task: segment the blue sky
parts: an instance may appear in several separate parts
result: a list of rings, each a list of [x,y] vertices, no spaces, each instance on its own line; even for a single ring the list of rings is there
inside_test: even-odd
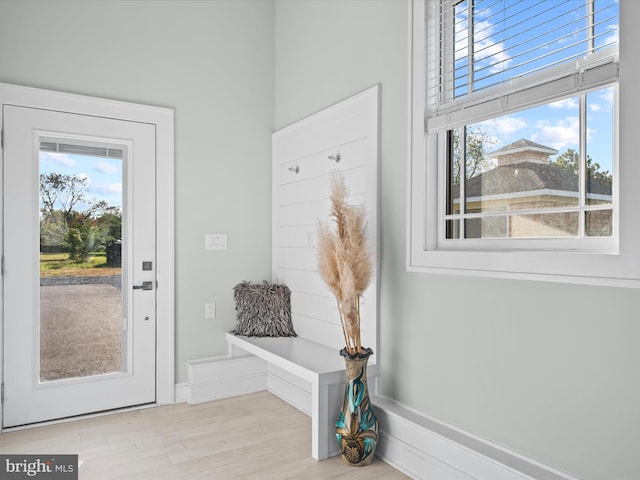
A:
[[[52,172],[69,175],[75,175],[86,179],[88,188],[87,198],[107,201],[110,205],[122,207],[122,160],[116,159],[47,152],[40,152],[40,173],[48,173]]]
[[[454,50],[456,61],[456,96],[465,96],[468,88],[469,46],[469,10],[472,4],[475,20],[473,25],[474,67],[472,88],[476,90],[499,84],[513,75],[525,75],[543,66],[574,60],[587,54],[589,50],[587,39],[589,35],[586,0],[474,0],[466,0],[456,6]],[[492,139],[491,151],[523,138],[557,149],[561,153],[570,148],[579,151],[579,102],[577,96],[490,120],[480,124]],[[587,94],[587,154],[605,170],[612,172],[612,159],[613,89],[607,88]],[[594,44],[596,51],[618,42],[619,0],[594,0]]]
[[[464,95],[467,88],[471,86],[475,91],[492,86],[516,76],[525,76],[538,70],[584,56],[589,50],[590,29],[588,20],[593,20],[593,40],[596,53],[609,45],[618,44],[619,0],[595,0],[593,16],[589,15],[586,0],[464,0],[455,6],[454,30],[455,84],[456,96]],[[472,8],[473,14],[473,86],[469,84],[469,59],[470,12]]]
[[[501,117],[477,124],[491,136],[492,143],[490,152],[523,138],[557,149],[560,154],[570,148],[579,151],[579,101],[577,96]],[[612,128],[613,114],[612,110],[613,92],[612,88],[606,88],[587,94],[587,154],[605,170],[612,172],[613,146],[613,137]]]

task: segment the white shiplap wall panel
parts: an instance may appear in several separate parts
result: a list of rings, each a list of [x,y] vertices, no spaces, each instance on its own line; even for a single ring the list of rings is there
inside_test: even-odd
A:
[[[300,292],[323,296],[331,296],[331,293],[321,279],[317,272],[308,270],[286,269],[282,268],[277,271],[278,275],[274,280],[287,284],[291,290],[294,296],[296,292]]]
[[[327,172],[321,176],[313,177],[300,181],[280,185],[279,192],[279,200],[281,206],[318,201],[326,201],[329,206],[329,193],[331,173],[334,170],[340,170],[347,184],[352,195],[361,195],[367,192],[367,170],[366,166],[362,166],[349,169],[327,169]],[[327,209],[323,217],[327,217],[328,211]]]
[[[339,314],[336,302],[334,296],[322,296],[310,294],[302,292],[296,292],[296,295],[292,299],[292,312],[309,317],[317,318],[319,312],[330,312],[331,314],[325,318],[325,321],[336,325],[340,324]]]
[[[366,157],[363,153],[367,151],[366,137],[357,139],[345,144],[339,144],[333,145],[327,149],[310,155],[306,157],[295,159],[280,165],[273,165],[282,185],[324,175],[329,171],[333,169],[345,170],[360,166],[366,166],[367,162]],[[330,159],[330,156],[339,154],[341,158],[337,161]]]
[[[319,218],[323,218],[327,213],[327,209],[329,204],[327,200],[321,200],[317,201],[287,205],[275,206],[278,210],[278,217],[276,225],[282,227],[289,227],[306,225],[311,226],[311,231],[315,231],[317,224]],[[274,248],[278,245],[274,243]]]
[[[344,345],[339,315],[335,299],[317,272],[316,232],[319,223],[329,220],[330,200],[329,201],[331,172],[338,169],[343,175],[350,191],[349,203],[365,206],[367,213],[368,235],[376,255],[376,274],[371,286],[365,294],[362,305],[362,326],[363,344],[377,351],[377,287],[378,163],[379,87],[376,86],[274,133],[273,144],[273,281],[287,284],[292,292],[292,316],[297,335],[340,350]],[[328,158],[340,154],[340,160]]]
[[[280,249],[293,248],[312,248],[314,244],[316,231],[315,226],[310,227],[307,225],[294,225],[290,226],[280,227],[279,232],[280,243],[279,247]]]
[[[345,145],[358,139],[370,137],[370,131],[369,127],[372,119],[367,111],[349,112],[347,102],[356,98],[354,97],[312,115],[278,131],[274,135],[285,133],[278,141],[278,158],[274,159],[274,165],[280,165],[305,158],[339,145]],[[369,94],[373,89],[360,93],[360,99]]]
[[[297,292],[292,297],[292,316],[294,327],[298,334],[307,338],[313,335],[314,340],[324,344],[336,342],[336,336],[342,339],[342,333],[337,305],[334,297],[320,296]],[[361,332],[363,345],[371,345],[375,343],[376,333],[363,327]],[[364,303],[361,305],[363,318],[376,313]]]
[[[289,227],[307,225],[312,227],[311,231],[315,232],[319,221],[324,221],[328,219],[330,203],[328,199],[279,206],[279,217],[277,220],[279,226],[284,227]],[[360,195],[350,195],[350,201],[354,204],[362,204],[364,203],[370,218],[371,214],[371,209],[367,203],[367,195],[362,194]],[[368,222],[371,223],[371,217]]]
[[[313,317],[307,317],[302,315],[292,314],[292,319],[294,328],[299,336],[312,339],[313,341],[324,345],[328,345],[336,349],[336,356],[344,342],[342,330],[340,324],[333,324],[325,322],[321,319]]]
[[[315,255],[309,255],[308,248],[280,248],[278,252],[278,262],[281,269],[298,269],[317,272],[317,260]]]

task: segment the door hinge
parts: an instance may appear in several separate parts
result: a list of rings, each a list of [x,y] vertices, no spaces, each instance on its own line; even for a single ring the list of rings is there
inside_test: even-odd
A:
[[[4,149],[4,129],[3,129],[1,130],[0,131],[0,148]]]
[[[4,404],[4,394],[5,388],[4,383],[2,383],[0,389],[0,403],[3,404]]]
[[[0,276],[4,276],[5,272],[5,259],[4,255],[3,255],[0,260]]]

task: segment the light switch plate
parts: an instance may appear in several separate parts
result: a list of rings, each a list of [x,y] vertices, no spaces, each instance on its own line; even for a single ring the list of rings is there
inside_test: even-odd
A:
[[[205,318],[209,319],[217,317],[216,316],[216,307],[215,302],[210,302],[212,303],[205,303]]]
[[[227,234],[205,234],[205,250],[227,250]]]

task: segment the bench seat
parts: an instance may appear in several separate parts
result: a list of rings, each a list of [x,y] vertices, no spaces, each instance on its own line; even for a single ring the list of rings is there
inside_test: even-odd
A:
[[[248,337],[227,333],[226,337],[228,344],[260,358],[267,362],[309,383],[311,388],[312,448],[312,456],[318,461],[339,453],[335,436],[335,422],[343,401],[346,377],[344,360],[337,350],[301,337]],[[377,375],[377,366],[371,363],[368,368],[369,379]]]

